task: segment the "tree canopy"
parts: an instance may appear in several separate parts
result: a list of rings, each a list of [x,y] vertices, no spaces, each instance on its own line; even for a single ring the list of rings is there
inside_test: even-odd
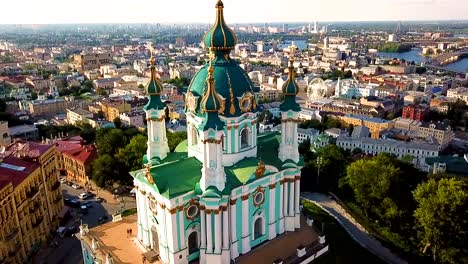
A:
[[[414,213],[419,231],[418,235],[424,246],[428,246],[435,262],[444,263],[468,263],[468,249],[465,242],[468,241],[468,185],[465,181],[454,178],[441,178],[441,180],[433,179],[419,185],[413,193],[418,206]]]

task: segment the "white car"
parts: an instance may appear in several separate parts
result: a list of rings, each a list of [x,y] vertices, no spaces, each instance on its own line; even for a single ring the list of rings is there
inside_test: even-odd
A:
[[[80,194],[79,193],[78,197],[83,200],[89,198],[90,194],[89,196],[89,193],[85,192]]]
[[[72,188],[76,189],[80,189],[82,187],[76,184],[74,184],[73,183]]]
[[[67,181],[65,177],[61,177],[63,178],[60,178],[59,182],[60,180],[60,183],[65,183]]]

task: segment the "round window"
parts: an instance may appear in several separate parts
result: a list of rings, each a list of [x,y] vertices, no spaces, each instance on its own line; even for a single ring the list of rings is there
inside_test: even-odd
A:
[[[257,204],[257,206],[263,203],[264,201],[264,193],[262,192],[257,192],[254,197],[254,202],[256,206]]]
[[[199,211],[198,206],[196,205],[189,205],[191,206],[187,207],[186,212],[186,217],[189,219],[193,219],[198,215]]]

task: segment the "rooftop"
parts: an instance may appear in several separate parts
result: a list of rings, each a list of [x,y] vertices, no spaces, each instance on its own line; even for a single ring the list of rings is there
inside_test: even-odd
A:
[[[119,222],[110,222],[96,227],[89,230],[87,234],[83,236],[77,233],[77,238],[81,239],[91,248],[93,237],[98,243],[98,248],[93,253],[105,263],[107,253],[110,253],[115,263],[127,264],[136,263],[143,263],[142,254],[144,253],[143,248],[139,243],[136,237],[137,231],[137,216],[135,214],[128,217],[123,218],[123,220]],[[132,235],[127,235],[127,230],[132,228]]]
[[[361,115],[348,114],[344,116],[347,117],[351,118],[358,119],[365,121],[376,123],[389,123],[390,121],[384,119],[378,118],[369,117],[362,115]]]
[[[154,187],[160,194],[170,199],[194,190],[201,177],[201,173],[202,163],[193,157],[189,158],[187,155],[187,141],[183,141],[176,149],[175,152],[171,153],[163,160],[164,164],[153,166],[150,171],[155,183]],[[258,136],[257,153],[257,158],[247,158],[230,167],[225,167],[227,179],[227,190],[236,188],[242,185],[247,184],[255,179],[255,171],[261,161],[266,165],[270,165],[280,170],[284,164],[278,157],[278,153],[280,134],[276,132],[262,134]],[[142,169],[137,171],[131,172],[132,176],[144,182],[148,182],[145,177],[146,169]],[[298,165],[302,166],[303,160],[301,159]],[[269,175],[267,170],[264,176]],[[174,171],[179,172],[174,175]]]

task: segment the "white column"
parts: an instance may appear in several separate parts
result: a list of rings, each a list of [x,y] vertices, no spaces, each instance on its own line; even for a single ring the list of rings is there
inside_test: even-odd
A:
[[[149,215],[148,217],[149,205],[149,197],[145,195],[142,195],[143,201],[144,206],[142,223],[143,235],[143,244],[147,247],[151,246],[150,245],[149,236],[149,228],[148,221]]]
[[[269,186],[269,202],[270,200],[269,209],[269,238],[270,240],[276,237],[276,224],[277,218],[275,214],[275,208],[276,208],[275,204],[276,188],[276,184]]]
[[[221,224],[222,226],[221,218],[221,214],[222,212],[218,210],[216,210],[215,213],[215,246],[214,253],[217,254],[221,253],[222,243],[222,235]]]
[[[283,212],[285,217],[288,216],[288,196],[289,198],[288,191],[288,183],[286,180],[283,184]]]
[[[212,223],[211,210],[207,210],[206,217],[206,223],[207,223],[206,227],[207,245],[206,253],[208,254],[213,252],[212,235]]]
[[[203,249],[204,248],[206,248],[207,231],[206,226],[206,218],[205,209],[201,209],[203,210],[200,210],[201,228],[201,243],[200,247]]]
[[[185,243],[186,239],[185,240],[184,225],[184,210],[179,211],[179,209],[177,213],[179,216],[179,225],[178,229],[180,230],[178,239],[182,242],[180,243],[182,248],[178,249],[180,250],[184,248]]]
[[[226,207],[227,208],[223,208],[222,215],[223,213],[223,232],[222,230],[223,238],[223,249],[229,249],[230,245],[229,244],[229,219],[228,208]]]
[[[290,187],[290,191],[288,196],[289,202],[289,216],[294,216],[295,193],[294,190],[294,183],[293,181],[289,181],[288,183]]]
[[[281,235],[284,231],[284,208],[283,204],[284,188],[283,184],[285,183],[281,184],[281,180],[278,184],[279,184],[278,188],[280,189],[279,206],[279,232]]]
[[[242,227],[242,254],[244,254],[250,251],[250,232],[249,227],[250,227],[248,210],[249,206],[248,203],[249,199],[249,195],[245,195],[247,196],[242,197],[242,222],[243,220]]]
[[[300,179],[299,177],[295,180],[294,185],[295,183],[295,226],[296,228],[300,228]]]
[[[231,259],[233,259],[239,256],[238,249],[239,238],[237,236],[237,230],[236,216],[237,212],[236,207],[236,203],[237,199],[231,202],[230,200],[230,216],[231,220],[230,222],[231,236],[231,240],[232,246],[230,247],[231,249]]]
[[[144,206],[141,203],[141,195],[140,191],[137,191],[136,197],[137,207],[137,215],[138,219],[137,224],[138,234],[137,232],[137,237],[140,242],[142,242],[143,236],[142,231],[143,233],[142,226],[142,211],[144,210]]]

